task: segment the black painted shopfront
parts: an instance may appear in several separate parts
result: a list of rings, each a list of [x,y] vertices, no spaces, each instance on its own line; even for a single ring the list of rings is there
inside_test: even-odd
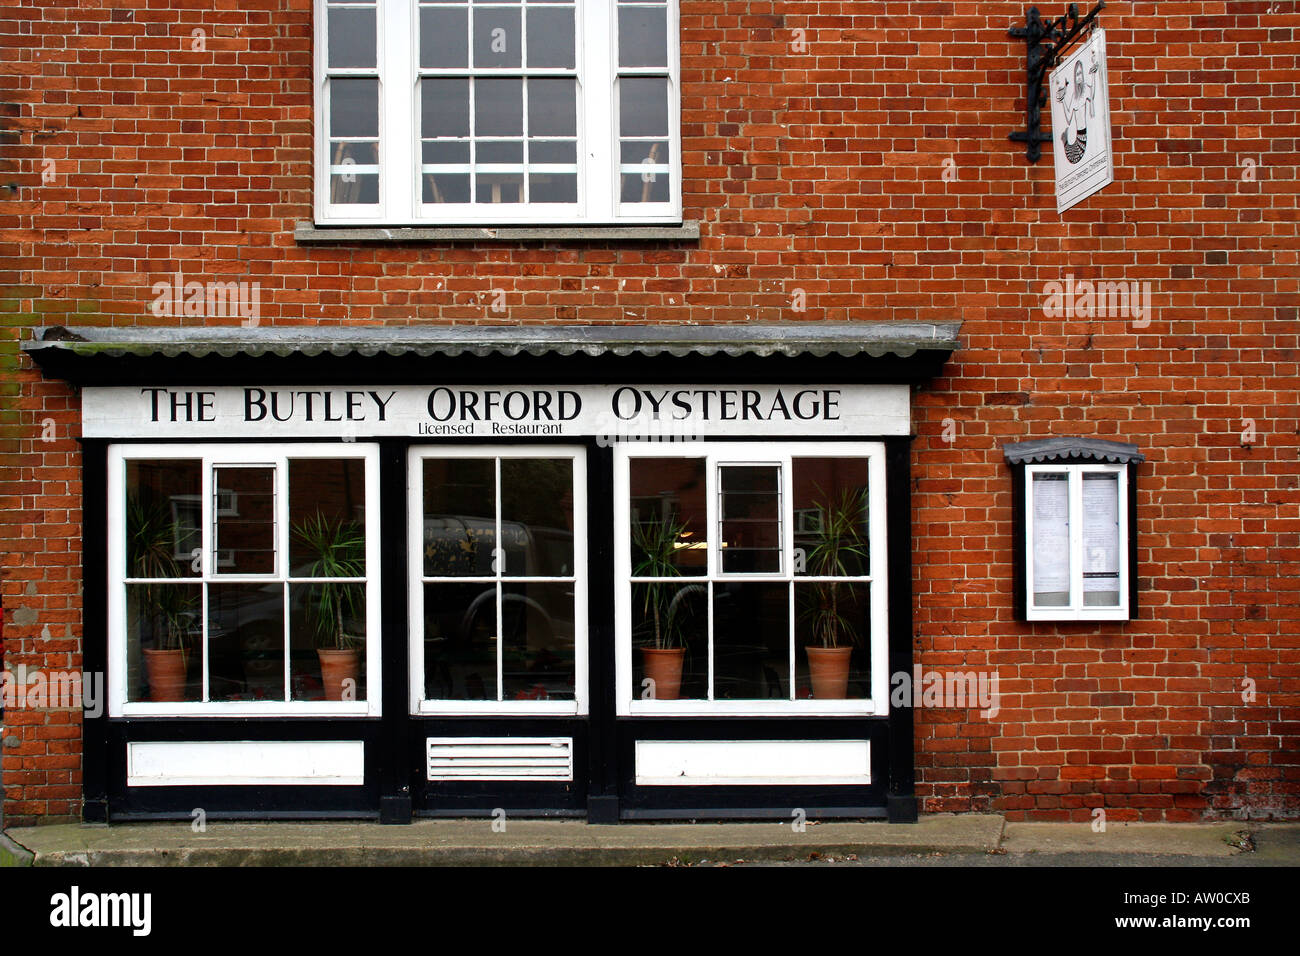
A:
[[[958,325],[881,322],[728,327],[49,329],[26,349],[47,375],[81,386],[83,429],[85,669],[108,674],[109,708],[85,722],[84,817],[92,821],[161,818],[291,818],[513,815],[583,817],[596,824],[638,819],[842,817],[915,820],[911,710],[889,706],[888,675],[911,670],[910,406],[913,390],[936,377],[956,345]],[[166,648],[183,651],[171,690],[156,680]]]

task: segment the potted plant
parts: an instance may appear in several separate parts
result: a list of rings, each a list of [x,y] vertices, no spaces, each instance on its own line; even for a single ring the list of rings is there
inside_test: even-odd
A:
[[[163,580],[153,580],[137,587],[137,630],[141,619],[149,620],[156,646],[142,650],[151,701],[179,701],[184,699],[188,671],[187,632],[198,603],[191,585]],[[128,573],[131,577],[149,579],[180,578],[182,570],[174,555],[178,526],[165,507],[147,505],[134,495],[127,502],[127,553]]]
[[[311,584],[306,608],[307,617],[314,634],[326,700],[344,700],[345,687],[356,687],[360,666],[360,648],[365,638],[349,632],[364,611],[364,586],[358,582],[325,581]],[[293,525],[291,531],[309,552],[310,560],[303,572],[304,576],[314,578],[344,578],[364,576],[365,537],[357,522],[329,519],[318,511],[315,516]]]
[[[849,587],[846,582],[831,580],[813,583],[814,602],[806,613],[811,638],[805,649],[808,659],[813,696],[820,699],[843,699],[846,695],[853,645],[859,641],[858,629],[842,609],[851,597],[845,594]],[[867,544],[861,532],[867,507],[866,490],[855,491],[845,490],[837,500],[823,500],[815,503],[820,519],[807,554],[807,570],[809,574],[824,577],[838,577],[850,574],[849,561],[867,558]]]
[[[644,612],[650,625],[651,642],[641,648],[645,676],[652,681],[653,699],[668,700],[678,699],[686,645],[680,627],[681,601],[686,590],[660,581],[651,581],[640,585],[644,590]],[[675,560],[677,545],[687,528],[687,523],[660,516],[633,524],[632,542],[640,553],[632,569],[633,576],[659,578],[681,576]]]

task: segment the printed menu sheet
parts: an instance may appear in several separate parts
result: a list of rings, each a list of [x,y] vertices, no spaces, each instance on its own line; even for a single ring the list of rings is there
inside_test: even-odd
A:
[[[1117,590],[1120,565],[1120,543],[1118,505],[1118,482],[1114,475],[1093,477],[1086,475],[1083,482],[1084,592],[1111,592]]]
[[[1035,475],[1033,483],[1033,562],[1034,570],[1033,591],[1037,594],[1070,592],[1069,567],[1068,482],[1065,475]]]

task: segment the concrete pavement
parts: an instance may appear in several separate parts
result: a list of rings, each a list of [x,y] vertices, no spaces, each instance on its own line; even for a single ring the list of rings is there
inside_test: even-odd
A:
[[[1076,865],[1189,861],[1205,865],[1250,863],[1258,865],[1300,865],[1300,824],[1221,822],[1205,824],[1109,824],[1103,833],[1094,832],[1088,823],[1007,823],[998,815],[927,815],[916,825],[809,821],[801,833],[785,822],[589,825],[581,821],[508,819],[493,828],[493,819],[423,820],[406,827],[353,822],[257,823],[209,821],[205,832],[195,832],[188,823],[116,824],[112,826],[58,825],[12,829],[0,841],[0,866],[149,866],[366,865],[389,866],[561,865],[586,866],[688,865],[705,861],[753,863],[857,858],[887,862],[937,858],[993,864],[1000,858],[1008,865],[1049,865],[1069,861]]]

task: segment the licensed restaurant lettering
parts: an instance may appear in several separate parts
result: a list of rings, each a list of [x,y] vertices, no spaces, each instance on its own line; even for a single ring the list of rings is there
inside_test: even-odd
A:
[[[468,386],[463,385],[308,387],[259,384],[198,389],[166,386],[85,388],[83,404],[83,435],[89,438],[165,437],[479,436],[602,436],[636,438],[707,437],[718,435],[890,435],[910,433],[909,393],[906,385],[666,385]]]

